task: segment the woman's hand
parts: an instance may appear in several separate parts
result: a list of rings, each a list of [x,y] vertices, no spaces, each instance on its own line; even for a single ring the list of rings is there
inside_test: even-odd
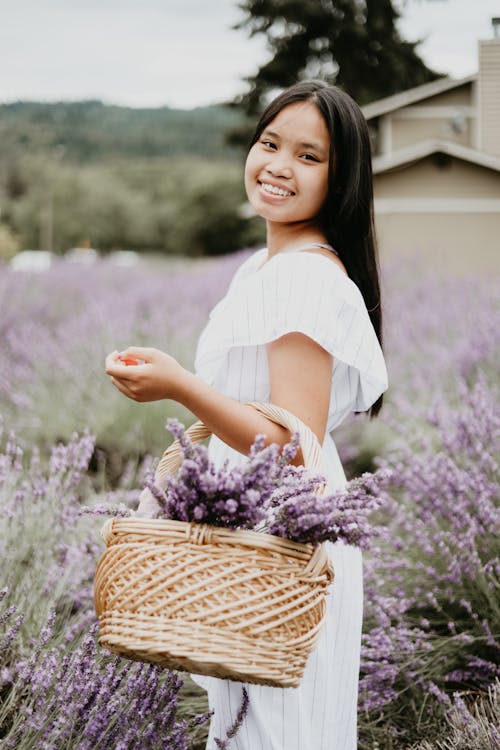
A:
[[[187,372],[173,357],[155,348],[130,347],[122,352],[115,351],[107,356],[105,362],[105,369],[115,387],[127,397],[138,402],[146,402],[164,399],[175,399],[181,384]],[[141,364],[134,365],[126,364],[123,360],[133,361],[142,360]]]

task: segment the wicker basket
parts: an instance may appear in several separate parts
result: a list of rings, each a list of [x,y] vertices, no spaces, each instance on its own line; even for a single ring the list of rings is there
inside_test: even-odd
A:
[[[160,519],[131,518],[107,520],[101,532],[107,547],[99,562],[95,579],[95,606],[100,624],[100,645],[130,659],[156,663],[165,667],[239,681],[281,687],[297,687],[303,673],[307,658],[317,642],[325,612],[327,587],[333,579],[333,571],[325,545],[314,546],[291,542],[268,534]],[[310,468],[318,468],[321,450],[313,433],[290,413],[269,404],[253,403],[254,407],[274,421],[300,433],[304,464]],[[157,469],[157,482],[181,463],[178,446],[174,443],[164,455]],[[211,434],[199,421],[187,431],[194,443]]]

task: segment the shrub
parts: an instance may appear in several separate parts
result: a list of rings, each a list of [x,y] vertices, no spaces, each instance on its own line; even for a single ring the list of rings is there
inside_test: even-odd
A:
[[[0,734],[2,747],[18,750],[94,750],[98,748],[158,750],[168,747],[174,750],[186,750],[190,745],[190,730],[209,720],[206,713],[183,718],[177,715],[179,696],[182,683],[175,674],[150,665],[134,664],[96,649],[96,619],[92,604],[92,582],[98,557],[102,549],[98,539],[96,519],[80,518],[81,499],[94,495],[86,474],[94,443],[91,435],[75,436],[66,444],[53,446],[48,466],[41,465],[36,449],[28,461],[11,433],[0,456],[0,556],[2,561],[0,576]],[[129,493],[117,490],[108,500],[130,501]]]
[[[457,402],[440,402],[427,413],[427,431],[415,433],[413,423],[401,422],[399,440],[380,464],[393,472],[385,490],[385,510],[380,519],[381,542],[365,561],[365,602],[366,612],[362,655],[361,704],[365,738],[393,737],[393,741],[410,741],[433,734],[450,704],[452,693],[458,690],[486,690],[499,674],[499,645],[495,637],[500,628],[498,544],[499,527],[496,444],[500,430],[500,415],[493,405],[498,402],[497,388],[480,376],[473,387],[460,384],[461,399]]]

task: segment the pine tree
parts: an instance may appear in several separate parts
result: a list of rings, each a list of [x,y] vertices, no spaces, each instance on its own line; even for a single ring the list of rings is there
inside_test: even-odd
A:
[[[400,37],[396,24],[399,14],[391,0],[244,0],[239,6],[246,16],[235,28],[248,30],[250,35],[265,34],[272,56],[268,62],[261,66],[255,76],[247,78],[249,90],[234,102],[252,116],[261,112],[267,94],[277,88],[284,88],[302,78],[319,78],[343,87],[360,105],[438,78],[440,74],[428,68],[416,52],[417,42],[407,42]]]

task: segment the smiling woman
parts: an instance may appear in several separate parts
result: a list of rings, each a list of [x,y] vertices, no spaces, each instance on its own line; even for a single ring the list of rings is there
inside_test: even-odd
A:
[[[283,448],[290,438],[290,431],[253,409],[248,402],[269,402],[290,412],[312,430],[322,447],[320,468],[332,491],[345,488],[346,478],[330,432],[354,411],[378,412],[388,379],[381,347],[381,314],[375,241],[372,229],[372,198],[370,145],[366,123],[357,105],[339,89],[316,82],[304,82],[291,87],[270,104],[258,124],[246,162],[245,183],[249,202],[266,223],[268,247],[254,252],[236,271],[226,295],[214,308],[198,343],[194,374],[181,367],[172,356],[158,350],[133,347],[107,357],[106,370],[114,385],[126,396],[140,402],[168,398],[180,402],[200,419],[212,434],[208,453],[218,467],[244,465],[257,434]],[[235,744],[241,750],[355,750],[357,744],[356,714],[362,614],[362,573],[360,549],[337,543],[329,545],[328,554],[336,572],[317,649],[310,656],[300,685],[295,690],[248,684],[249,709]],[[197,676],[196,680],[207,689],[210,706],[214,713],[206,750],[216,750],[227,726],[233,723],[243,687],[236,682]],[[152,511],[147,495],[140,507],[141,514]],[[141,359],[145,364],[127,366],[122,360]],[[304,462],[300,452],[293,461]]]

